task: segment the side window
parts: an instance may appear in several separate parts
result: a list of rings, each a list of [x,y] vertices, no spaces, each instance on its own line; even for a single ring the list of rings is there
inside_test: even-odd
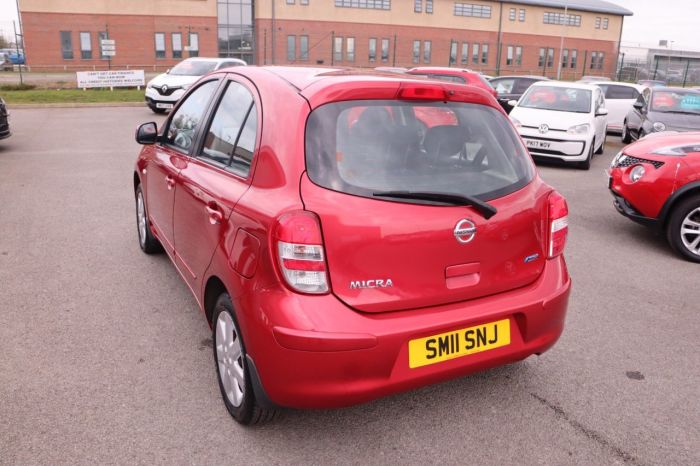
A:
[[[253,96],[243,85],[232,81],[228,85],[226,90],[219,104],[206,135],[204,144],[200,156],[217,162],[228,167],[235,173],[245,178],[249,173],[257,135],[257,113]]]
[[[495,87],[496,92],[499,94],[508,94],[513,93],[513,89],[515,84],[515,79],[501,79],[496,82],[491,84]]]
[[[210,100],[219,83],[218,79],[204,83],[191,93],[177,110],[171,119],[166,135],[166,143],[178,150],[187,153],[190,149],[194,141],[195,135]]]

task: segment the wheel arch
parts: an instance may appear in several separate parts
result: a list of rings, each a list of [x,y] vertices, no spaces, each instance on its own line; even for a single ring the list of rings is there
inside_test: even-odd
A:
[[[133,174],[133,182],[134,192],[137,188],[141,183],[141,181],[137,171],[134,171]]]
[[[663,229],[665,229],[672,212],[676,205],[688,198],[695,195],[700,195],[700,181],[695,181],[685,185],[673,193],[666,201],[662,207],[658,218]]]
[[[212,325],[212,318],[215,305],[218,298],[221,294],[226,293],[230,294],[228,290],[221,279],[215,275],[211,275],[208,279],[205,286],[202,303],[206,318],[209,324]]]

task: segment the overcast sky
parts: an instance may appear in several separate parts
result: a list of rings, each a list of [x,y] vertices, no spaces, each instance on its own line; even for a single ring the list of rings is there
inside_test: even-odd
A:
[[[697,10],[698,0],[668,0],[664,2],[657,0],[611,0],[611,2],[624,7],[634,12],[634,16],[625,18],[623,33],[623,44],[631,46],[638,45],[649,47],[657,46],[660,39],[674,41],[673,49],[700,49],[700,32],[694,12]],[[0,0],[0,29],[4,29],[6,33],[13,31],[11,21],[16,18],[16,0]]]

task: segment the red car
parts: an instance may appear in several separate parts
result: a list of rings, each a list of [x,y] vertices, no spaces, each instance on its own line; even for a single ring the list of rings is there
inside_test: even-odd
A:
[[[485,90],[495,97],[497,97],[497,92],[482,75],[467,69],[444,67],[416,67],[407,71],[407,74],[427,77],[429,78],[471,85],[481,88]]]
[[[609,172],[609,187],[614,198],[614,205],[620,213],[637,222],[651,227],[666,234],[668,241],[674,250],[690,261],[700,262],[700,132],[689,132],[683,133],[668,132],[649,135],[626,147],[613,159]]]
[[[245,425],[270,418],[277,407],[313,408],[345,406],[519,360],[548,350],[562,333],[571,283],[562,253],[568,232],[566,200],[540,179],[523,144],[496,100],[478,88],[377,74],[358,74],[328,69],[269,67],[241,67],[208,75],[191,87],[158,132],[155,123],[146,123],[137,129],[137,142],[144,144],[133,173],[139,244],[146,254],[166,250],[212,327],[216,368],[224,403],[234,418]],[[451,124],[430,125],[418,121],[433,115]]]

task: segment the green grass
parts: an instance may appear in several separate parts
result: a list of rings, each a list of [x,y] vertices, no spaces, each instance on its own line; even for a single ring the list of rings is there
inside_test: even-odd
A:
[[[144,102],[144,90],[128,89],[115,89],[113,92],[108,89],[89,89],[84,91],[79,89],[64,89],[60,90],[52,89],[32,89],[28,90],[0,90],[0,95],[9,105],[14,103],[21,104],[66,103],[98,103],[121,102]]]

